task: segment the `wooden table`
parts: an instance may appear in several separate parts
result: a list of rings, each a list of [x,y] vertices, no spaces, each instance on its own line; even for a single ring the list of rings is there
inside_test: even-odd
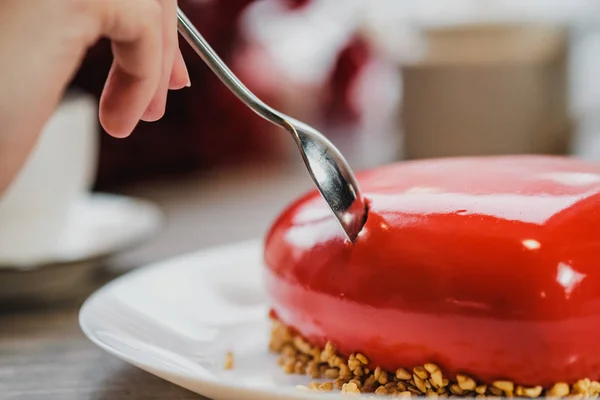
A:
[[[165,211],[168,223],[164,230],[153,240],[137,249],[110,260],[104,269],[75,298],[63,303],[31,306],[3,305],[0,311],[0,399],[55,400],[130,400],[145,399],[178,400],[203,398],[129,365],[102,351],[85,338],[78,327],[77,312],[82,302],[91,291],[123,272],[150,262],[186,252],[219,244],[254,238],[262,235],[281,208],[294,197],[312,186],[303,170],[284,169],[262,169],[239,172],[222,172],[202,177],[191,178],[181,182],[162,182],[126,189],[123,193],[139,196],[156,201]]]
[[[77,312],[79,301],[57,308],[7,314],[0,316],[1,331],[0,336],[0,399],[48,400],[93,399],[130,400],[137,399],[203,399],[201,397],[126,364],[95,347],[79,332],[77,321]]]

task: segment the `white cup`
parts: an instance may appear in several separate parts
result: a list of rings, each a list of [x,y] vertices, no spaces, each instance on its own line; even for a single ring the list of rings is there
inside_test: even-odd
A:
[[[0,267],[16,266],[31,260],[51,258],[66,229],[70,210],[73,204],[88,192],[95,176],[97,163],[98,141],[97,102],[90,96],[77,92],[69,92],[45,126],[39,140],[24,166],[11,185],[0,199]]]

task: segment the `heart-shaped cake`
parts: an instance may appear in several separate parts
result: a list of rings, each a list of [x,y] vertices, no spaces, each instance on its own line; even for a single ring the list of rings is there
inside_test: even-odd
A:
[[[367,222],[355,243],[349,243],[318,192],[310,193],[289,206],[273,224],[265,242],[266,282],[272,302],[273,333],[271,350],[282,353],[281,363],[287,372],[330,378],[333,382],[312,385],[329,391],[334,385],[347,391],[372,391],[389,394],[542,396],[597,395],[600,391],[600,341],[594,336],[600,325],[600,165],[563,157],[537,156],[505,156],[438,159],[404,162],[361,173],[357,176],[369,206]]]

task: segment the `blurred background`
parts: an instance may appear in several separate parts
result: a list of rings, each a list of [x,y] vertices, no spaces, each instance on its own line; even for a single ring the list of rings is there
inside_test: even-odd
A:
[[[320,129],[340,148],[356,171],[402,160],[446,156],[528,153],[572,155],[600,161],[600,52],[600,0],[425,0],[415,1],[377,0],[179,0],[180,6],[221,56],[250,88],[269,104]],[[170,93],[165,117],[157,123],[141,123],[129,139],[113,139],[101,130],[94,111],[111,63],[110,45],[102,41],[90,50],[68,93],[83,93],[94,113],[88,113],[97,146],[85,150],[90,170],[86,190],[143,199],[160,209],[161,222],[147,225],[147,234],[125,249],[107,247],[102,255],[111,255],[111,267],[125,270],[177,254],[224,243],[262,237],[277,214],[298,195],[313,187],[293,142],[286,133],[254,115],[230,93],[182,39],[181,46],[191,75],[192,87]],[[61,117],[68,122],[82,115],[81,107],[63,107]],[[45,181],[65,179],[65,173],[49,176],[46,168]],[[72,153],[78,149],[54,149],[55,157],[61,157],[60,151]]]
[[[340,148],[357,171],[398,160],[445,156],[524,153],[569,154],[600,160],[600,115],[600,80],[595,78],[600,70],[600,2],[593,0],[457,0],[443,1],[347,0],[342,3],[332,0],[181,0],[179,4],[242,80],[266,102],[321,129]],[[151,259],[228,241],[261,236],[276,213],[296,195],[311,187],[293,143],[286,134],[252,114],[219,82],[184,42],[180,43],[191,74],[192,88],[170,94],[166,116],[159,123],[140,125],[132,137],[119,141],[99,132],[100,147],[95,189],[138,195],[159,202],[168,215],[164,241],[153,242]],[[72,85],[98,97],[111,61],[110,50],[104,42],[93,49]]]

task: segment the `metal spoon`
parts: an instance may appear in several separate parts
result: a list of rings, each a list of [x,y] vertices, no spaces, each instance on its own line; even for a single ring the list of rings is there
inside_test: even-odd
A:
[[[335,146],[317,130],[278,111],[268,106],[253,94],[233,73],[219,57],[182,11],[178,8],[178,29],[180,33],[209,67],[234,94],[251,109],[260,116],[288,131],[295,140],[310,175],[350,241],[354,242],[365,223],[367,216],[367,206],[365,200],[362,196],[356,179],[346,160]]]

